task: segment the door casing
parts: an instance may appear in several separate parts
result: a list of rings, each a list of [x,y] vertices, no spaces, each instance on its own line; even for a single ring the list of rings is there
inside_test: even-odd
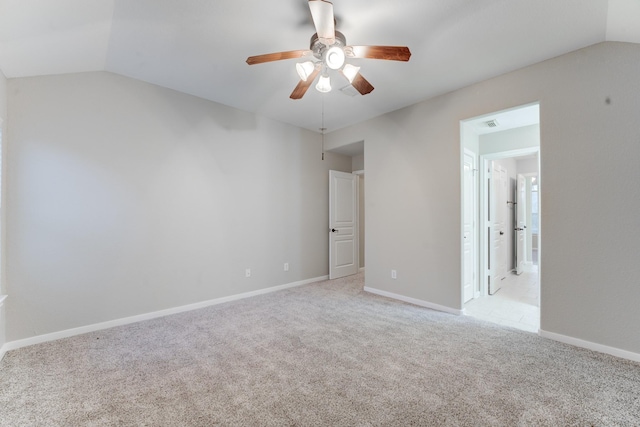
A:
[[[477,175],[478,177],[477,154],[470,150],[465,148],[463,155],[463,205],[462,216],[463,220],[462,241],[462,280],[463,304],[480,295],[479,285],[477,235],[477,218],[478,192]],[[470,175],[468,177],[465,168],[469,162]]]

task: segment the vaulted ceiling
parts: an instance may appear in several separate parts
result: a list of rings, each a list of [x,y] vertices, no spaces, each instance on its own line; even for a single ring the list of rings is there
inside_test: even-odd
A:
[[[323,96],[313,88],[300,100],[290,100],[289,95],[299,80],[295,70],[295,59],[250,66],[245,61],[248,56],[288,50],[307,49],[314,30],[306,0],[0,0],[0,70],[9,78],[92,71],[108,71],[180,91],[315,131],[321,127],[321,107],[324,97],[325,125],[330,131],[550,58],[603,41],[640,42],[640,0],[454,0],[333,0],[337,29],[346,35],[348,45],[407,45],[413,53],[409,62],[357,59],[351,60],[376,89],[370,95],[349,97],[340,91],[341,84],[336,80],[333,91]]]

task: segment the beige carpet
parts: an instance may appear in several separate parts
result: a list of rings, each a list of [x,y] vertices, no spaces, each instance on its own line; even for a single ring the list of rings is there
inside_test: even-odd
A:
[[[167,317],[20,349],[7,354],[0,367],[0,425],[7,426],[508,426],[640,426],[640,364],[560,344],[526,332],[404,304],[363,292],[362,274],[346,279],[319,283]]]

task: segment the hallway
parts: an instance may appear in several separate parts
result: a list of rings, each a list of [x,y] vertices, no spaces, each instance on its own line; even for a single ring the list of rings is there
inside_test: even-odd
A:
[[[465,314],[484,320],[512,327],[531,332],[537,333],[539,328],[539,294],[538,265],[533,265],[531,271],[524,272],[519,276],[511,272],[504,280],[502,287],[495,295],[479,297],[470,301],[464,305]]]

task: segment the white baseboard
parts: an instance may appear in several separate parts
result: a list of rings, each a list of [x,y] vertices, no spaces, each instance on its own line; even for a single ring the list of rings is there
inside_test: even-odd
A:
[[[365,267],[361,267],[360,269],[359,267],[359,272],[364,272],[365,271]]]
[[[568,336],[546,331],[539,329],[539,335],[542,337],[561,342],[567,344],[611,355],[636,362],[640,362],[640,354],[596,343],[591,342]]]
[[[0,361],[7,351],[14,350],[19,348],[96,331],[129,324],[202,308],[273,292],[304,285],[320,281],[327,280],[329,276],[318,277],[290,283],[238,294],[162,310],[113,320],[61,331],[36,336],[28,338],[5,343],[0,350]]]
[[[455,309],[445,306],[414,298],[398,294],[369,287],[365,286],[364,290],[371,293],[405,302],[424,307],[439,311],[445,312],[457,315],[461,315],[464,314],[464,310],[459,310]]]

